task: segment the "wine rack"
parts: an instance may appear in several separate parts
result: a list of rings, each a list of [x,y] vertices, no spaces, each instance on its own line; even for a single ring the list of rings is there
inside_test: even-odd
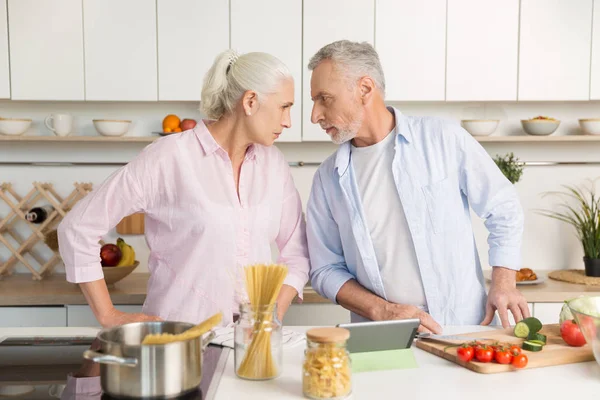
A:
[[[5,246],[12,255],[6,260],[0,259],[0,278],[12,274],[16,265],[20,262],[30,271],[34,280],[41,280],[52,273],[55,267],[61,260],[59,252],[51,249],[53,256],[44,258],[34,247],[40,242],[47,247],[44,242],[45,235],[56,228],[70,209],[81,199],[87,195],[92,189],[92,183],[74,183],[75,189],[64,199],[58,194],[50,183],[33,182],[33,187],[23,198],[15,191],[10,183],[1,183],[0,188],[0,199],[8,205],[8,213],[4,216],[0,215],[0,246]],[[39,205],[41,202],[51,205],[54,209],[41,224],[30,223],[26,218],[27,211]],[[30,232],[27,236],[19,232],[16,228],[17,223],[27,225]]]

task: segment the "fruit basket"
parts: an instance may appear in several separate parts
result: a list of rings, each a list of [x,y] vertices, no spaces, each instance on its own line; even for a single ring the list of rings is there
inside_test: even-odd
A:
[[[137,259],[132,265],[126,266],[119,266],[107,267],[109,266],[102,267],[105,283],[109,286],[113,285],[127,276],[139,265],[139,261]]]
[[[127,276],[139,265],[139,261],[135,259],[136,255],[133,247],[125,242],[122,238],[118,238],[116,244],[100,241],[101,246],[100,254],[103,272],[105,281],[108,286],[113,285]]]

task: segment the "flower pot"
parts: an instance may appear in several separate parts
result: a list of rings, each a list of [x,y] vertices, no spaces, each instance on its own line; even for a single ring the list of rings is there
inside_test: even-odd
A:
[[[600,277],[600,259],[592,259],[585,257],[584,256],[585,274],[586,276],[595,277]]]

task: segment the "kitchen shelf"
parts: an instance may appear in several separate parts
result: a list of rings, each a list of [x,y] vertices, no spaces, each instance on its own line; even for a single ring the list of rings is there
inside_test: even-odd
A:
[[[88,142],[113,142],[148,143],[152,142],[161,137],[156,135],[148,136],[127,136],[119,137],[97,136],[68,136],[64,137],[52,136],[18,136],[0,135],[0,142],[69,142],[73,143]],[[475,138],[478,142],[487,143],[524,143],[535,142],[539,143],[552,142],[559,142],[563,143],[574,142],[600,142],[600,135],[570,135],[548,136],[517,135],[511,136],[476,136]]]
[[[64,137],[52,136],[18,136],[0,135],[0,141],[17,142],[93,142],[134,142],[149,143],[161,137],[156,135],[150,136],[124,136],[120,137],[100,136],[68,136]]]
[[[600,142],[600,135],[569,135],[551,136],[515,135],[513,136],[486,136],[474,137],[480,142],[496,143],[507,142],[507,143],[514,142],[564,142]]]

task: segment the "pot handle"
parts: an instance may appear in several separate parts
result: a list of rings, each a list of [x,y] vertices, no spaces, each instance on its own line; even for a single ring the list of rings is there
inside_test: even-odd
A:
[[[90,350],[86,350],[83,355],[84,359],[90,360],[97,363],[106,364],[118,365],[130,367],[136,367],[139,361],[135,358],[124,358],[112,355],[104,354],[94,351]]]
[[[210,331],[208,335],[204,338],[202,340],[201,345],[201,349],[203,352],[206,348],[215,337],[216,335],[214,331]]]

